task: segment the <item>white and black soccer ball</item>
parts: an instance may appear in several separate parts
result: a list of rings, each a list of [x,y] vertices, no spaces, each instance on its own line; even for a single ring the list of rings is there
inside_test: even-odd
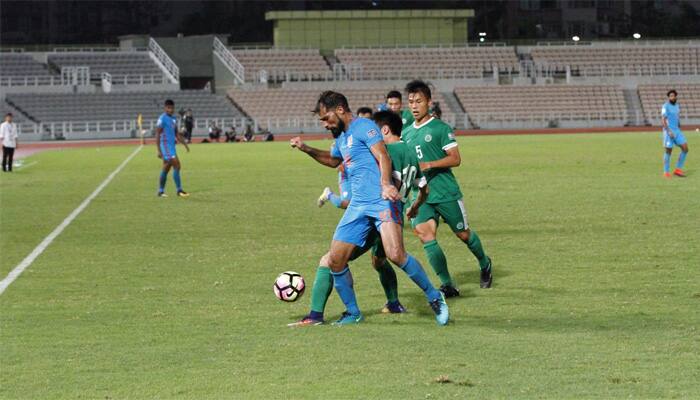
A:
[[[282,273],[277,277],[273,286],[273,290],[276,297],[280,300],[287,302],[293,302],[302,296],[305,290],[305,282],[302,276],[296,272],[292,271],[287,271]]]

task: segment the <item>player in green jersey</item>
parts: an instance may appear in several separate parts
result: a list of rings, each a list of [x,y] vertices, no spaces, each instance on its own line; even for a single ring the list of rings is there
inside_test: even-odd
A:
[[[436,233],[440,218],[448,224],[457,237],[465,243],[479,262],[480,270],[480,288],[490,288],[493,280],[491,259],[485,254],[479,237],[469,226],[460,188],[451,169],[460,165],[461,159],[457,144],[451,127],[445,123],[429,114],[431,99],[431,90],[423,81],[412,81],[406,87],[409,105],[415,119],[411,125],[405,126],[402,135],[403,140],[415,153],[420,163],[420,167],[428,182],[430,193],[427,200],[418,210],[416,217],[412,219],[412,228],[422,242],[429,262],[441,281],[441,289],[447,298],[459,296],[459,292],[448,271],[446,258],[436,239]]]
[[[395,90],[392,90],[387,94],[386,99],[386,104],[389,110],[394,112],[400,115],[402,122],[404,128],[414,122],[414,118],[412,112],[408,109],[402,109],[402,96],[400,92]]]
[[[415,217],[421,204],[428,198],[428,191],[427,182],[420,171],[419,164],[415,154],[400,138],[402,125],[399,115],[389,111],[381,111],[374,114],[373,119],[380,129],[392,162],[392,177],[399,192],[401,204],[406,203],[413,188],[418,192],[416,199],[406,211],[407,218]],[[385,256],[381,239],[377,232],[373,232],[365,247],[357,249],[350,258],[351,262],[371,249],[372,265],[378,273],[380,281],[386,296],[387,302],[380,312],[385,313],[404,313],[405,309],[398,300],[398,286],[396,274]],[[287,326],[294,327],[315,326],[324,323],[323,316],[326,304],[333,287],[333,280],[329,269],[318,268],[311,293],[311,309],[308,315]]]

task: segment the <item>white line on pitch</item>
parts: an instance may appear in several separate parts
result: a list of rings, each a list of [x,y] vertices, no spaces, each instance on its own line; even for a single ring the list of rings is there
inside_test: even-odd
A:
[[[16,169],[25,169],[38,163],[38,161],[34,161],[27,164],[23,164],[13,167]]]
[[[0,282],[0,295],[4,292],[10,284],[14,282],[22,273],[25,269],[29,267],[36,258],[44,252],[44,251],[53,241],[90,203],[111,181],[144,146],[140,145],[89,195],[74,211],[70,214],[23,260]]]

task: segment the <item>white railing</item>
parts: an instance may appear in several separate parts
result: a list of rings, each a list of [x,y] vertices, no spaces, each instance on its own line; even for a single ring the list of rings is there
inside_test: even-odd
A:
[[[541,122],[580,121],[622,121],[626,122],[628,118],[627,112],[602,111],[600,112],[577,112],[573,113],[561,112],[525,111],[512,112],[508,111],[492,112],[470,112],[465,115],[465,126],[469,126],[468,121],[477,126],[484,123],[495,122]]]
[[[171,84],[172,82],[166,76],[162,75],[112,75],[111,81],[113,85],[126,85],[167,84]]]
[[[148,47],[149,53],[154,61],[158,64],[171,79],[173,83],[179,83],[179,68],[157,42],[152,38],[150,38]]]
[[[566,73],[567,68],[569,68],[573,77],[579,77],[629,76],[631,77],[648,76],[665,76],[688,75],[696,75],[700,74],[700,65],[696,64],[650,64],[616,65],[594,64],[583,64],[579,65],[572,63],[548,63],[543,62],[534,64],[533,68],[537,76],[551,76],[555,74]]]
[[[225,45],[221,41],[218,37],[214,37],[213,44],[213,51],[214,53],[240,83],[245,83],[245,69],[239,61]]]
[[[0,87],[24,87],[47,86],[60,86],[64,85],[60,76],[52,75],[45,75],[43,76],[25,76],[19,77],[15,76],[5,77],[0,77]]]
[[[104,93],[109,93],[111,92],[112,84],[112,75],[107,72],[103,72],[101,77],[102,87]]]
[[[131,51],[135,50],[125,50],[118,47],[57,47],[53,49],[53,52],[112,52]]]
[[[462,48],[485,47],[508,47],[508,44],[504,42],[466,42],[459,44],[412,44],[380,45],[345,45],[339,48],[344,49],[397,49],[420,48]]]

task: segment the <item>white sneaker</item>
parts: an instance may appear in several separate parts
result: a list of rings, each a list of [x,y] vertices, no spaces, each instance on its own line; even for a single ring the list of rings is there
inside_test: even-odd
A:
[[[317,201],[318,208],[319,207],[323,207],[323,206],[328,200],[330,194],[332,193],[330,188],[326,186]]]

